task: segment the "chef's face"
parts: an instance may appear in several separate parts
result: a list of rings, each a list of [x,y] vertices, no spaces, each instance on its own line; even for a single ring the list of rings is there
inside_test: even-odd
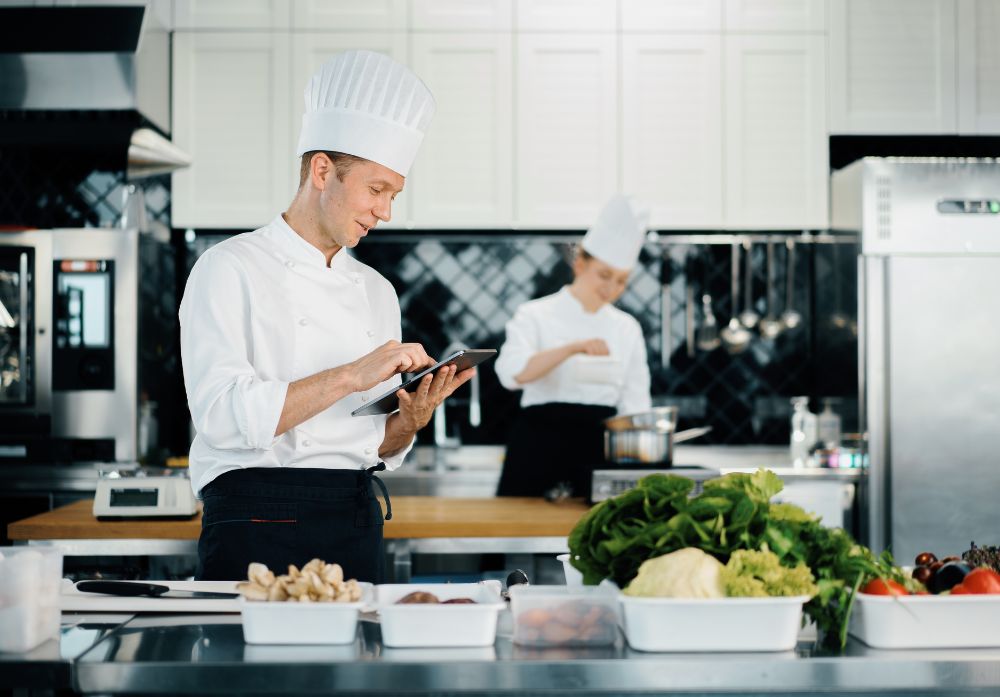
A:
[[[325,155],[317,154],[314,159],[323,157],[330,166],[317,166],[314,170],[314,180],[320,189],[320,201],[321,217],[319,224],[329,241],[341,247],[352,248],[381,221],[390,221],[393,198],[403,189],[405,178],[384,166],[368,160],[357,159],[348,168],[341,168],[340,174]]]
[[[624,270],[613,267],[581,250],[576,256],[573,266],[575,278],[574,285],[584,295],[595,304],[613,303],[619,299],[625,290],[630,274],[630,270]]]

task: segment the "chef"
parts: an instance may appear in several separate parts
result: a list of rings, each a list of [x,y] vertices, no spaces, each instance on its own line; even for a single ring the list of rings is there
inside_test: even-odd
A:
[[[248,564],[256,560],[280,572],[316,557],[342,565],[345,576],[378,583],[383,577],[383,514],[373,484],[379,487],[391,516],[389,497],[375,471],[397,468],[437,406],[475,372],[445,368],[425,377],[412,395],[400,389],[398,414],[354,417],[350,413],[401,382],[400,375],[434,364],[419,343],[401,343],[400,309],[395,291],[385,278],[347,253],[381,221],[389,221],[393,199],[400,192],[436,106],[430,92],[414,73],[383,55],[367,51],[347,51],[327,61],[305,86],[306,106],[297,151],[301,159],[300,188],[286,211],[258,230],[233,237],[203,253],[191,271],[180,308],[181,346],[185,385],[196,435],[190,449],[191,484],[204,503],[197,578],[209,580],[245,579]]]
[[[556,293],[521,305],[506,326],[506,339],[495,364],[499,381],[508,389],[521,391],[521,409],[510,434],[498,492],[499,496],[540,496],[561,492],[589,498],[591,469],[603,462],[603,420],[618,413],[634,413],[651,408],[649,374],[643,333],[637,320],[612,304],[621,297],[639,255],[645,235],[645,215],[631,198],[619,195],[611,198],[584,237],[572,263],[574,280]]]

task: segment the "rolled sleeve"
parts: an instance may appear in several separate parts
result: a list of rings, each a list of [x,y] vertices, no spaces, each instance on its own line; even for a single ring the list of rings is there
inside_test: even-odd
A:
[[[513,318],[506,323],[506,339],[501,348],[495,364],[495,371],[500,383],[508,390],[519,390],[524,387],[516,381],[515,377],[524,370],[528,362],[539,350],[539,334],[536,324],[523,306],[517,310]]]
[[[382,462],[384,462],[386,466],[386,470],[391,471],[398,469],[403,463],[406,457],[412,449],[416,440],[415,435],[404,448],[395,454],[381,458]]]
[[[251,313],[245,287],[246,281],[236,259],[222,249],[212,249],[199,259],[189,277],[180,309],[181,349],[185,386],[192,418],[196,430],[205,443],[214,449],[269,449],[276,442],[275,433],[288,389],[288,382],[263,377],[257,374],[250,360],[252,353]]]

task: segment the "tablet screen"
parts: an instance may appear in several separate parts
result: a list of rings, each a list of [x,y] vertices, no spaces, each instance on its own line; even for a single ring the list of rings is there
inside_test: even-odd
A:
[[[412,393],[417,387],[421,379],[428,374],[432,373],[445,366],[453,364],[457,366],[457,373],[467,369],[495,356],[497,352],[495,349],[462,349],[443,359],[434,365],[418,372],[407,379],[399,386],[392,389],[365,405],[353,411],[352,416],[387,414],[394,413],[399,407],[397,393],[402,388]]]

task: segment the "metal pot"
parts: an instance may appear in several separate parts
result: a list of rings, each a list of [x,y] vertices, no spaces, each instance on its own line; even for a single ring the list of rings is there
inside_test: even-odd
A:
[[[605,420],[605,458],[608,463],[614,465],[671,466],[673,457],[673,444],[699,437],[710,431],[711,426],[676,431],[677,407],[657,407],[647,412],[613,417]]]

